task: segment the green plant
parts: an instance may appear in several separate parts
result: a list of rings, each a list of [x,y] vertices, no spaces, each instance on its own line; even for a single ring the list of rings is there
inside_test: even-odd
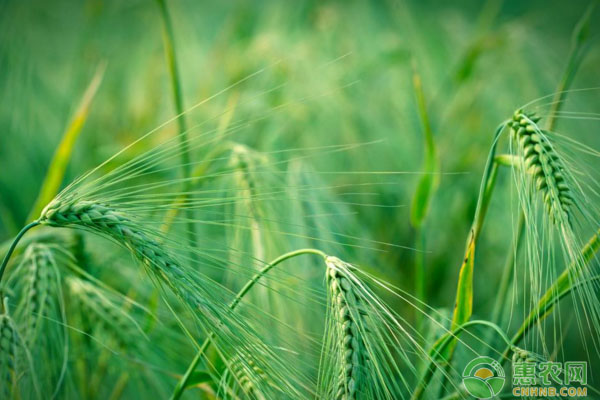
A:
[[[556,152],[549,140],[536,123],[541,119],[532,114],[526,114],[521,110],[517,110],[514,114],[512,120],[509,125],[519,148],[518,152],[524,165],[524,169],[531,177],[536,189],[541,195],[550,218],[558,224],[568,224],[571,213],[570,209],[573,205],[573,197],[565,176],[566,172],[560,157]]]
[[[456,399],[470,396],[462,383],[466,366],[479,357],[506,369],[517,362],[586,360],[590,371],[598,366],[600,316],[598,254],[599,191],[597,120],[595,9],[557,3],[545,7],[488,0],[479,9],[461,2],[436,9],[420,3],[318,3],[204,4],[171,0],[126,5],[108,2],[73,4],[60,0],[50,8],[36,0],[26,5],[10,0],[3,4],[0,87],[8,100],[0,108],[2,174],[0,178],[0,291],[4,301],[0,310],[0,396],[9,398],[122,399],[136,398],[277,399]],[[572,46],[564,65],[555,61]],[[496,393],[502,380],[497,377],[490,393]],[[551,92],[522,106],[515,104]],[[499,398],[510,392],[507,381]],[[597,379],[589,375],[591,393]]]
[[[337,383],[330,397],[338,399],[355,399],[357,395],[365,390],[361,387],[364,383],[364,376],[369,368],[366,346],[363,337],[368,329],[363,320],[362,313],[368,312],[360,305],[364,300],[357,296],[352,287],[352,283],[345,274],[347,269],[342,261],[334,257],[330,257],[326,259],[327,265],[327,276],[329,291],[330,311],[334,326],[334,342],[337,361],[332,364],[337,366]]]

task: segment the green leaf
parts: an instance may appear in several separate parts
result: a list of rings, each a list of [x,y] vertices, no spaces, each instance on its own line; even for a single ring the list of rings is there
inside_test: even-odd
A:
[[[455,306],[451,327],[452,331],[469,320],[472,314],[473,300],[473,273],[474,267],[475,239],[473,235],[468,246],[463,263],[460,269]],[[443,354],[446,359],[450,358],[456,345],[456,338],[453,338],[446,350]]]
[[[212,378],[209,372],[207,371],[196,371],[191,374],[191,375],[189,379],[186,383],[186,388],[188,388],[196,386],[200,384],[212,382]]]
[[[439,183],[439,164],[431,126],[428,114],[420,76],[413,62],[413,85],[421,122],[425,145],[424,152],[423,174],[418,182],[416,190],[412,200],[411,209],[411,223],[415,228],[419,228],[422,224],[427,215],[433,194]]]
[[[67,166],[71,158],[74,146],[89,114],[91,103],[98,89],[103,77],[105,69],[105,65],[103,62],[97,69],[84,94],[80,101],[76,111],[67,127],[50,163],[47,173],[35,203],[30,212],[28,220],[32,220],[38,217],[45,206],[55,197],[59,190],[62,183]]]

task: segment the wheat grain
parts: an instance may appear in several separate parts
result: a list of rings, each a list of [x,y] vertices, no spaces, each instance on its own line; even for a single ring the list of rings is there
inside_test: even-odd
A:
[[[327,267],[327,279],[332,312],[337,327],[336,331],[341,360],[337,377],[337,385],[335,398],[339,400],[346,400],[355,399],[361,385],[361,377],[366,360],[366,351],[363,339],[364,325],[360,307],[361,299],[357,297],[348,278],[345,273],[344,263],[336,257],[327,257],[326,261]]]
[[[177,260],[169,254],[159,242],[153,239],[136,223],[123,213],[109,206],[89,201],[70,202],[56,199],[45,208],[40,217],[39,223],[57,227],[73,226],[90,230],[111,238],[127,248],[148,268],[153,275],[158,277],[172,289],[175,293],[196,310],[206,310],[207,306],[211,314],[213,310],[211,305],[187,286],[188,278]]]
[[[561,159],[544,133],[536,123],[541,119],[533,113],[526,113],[521,110],[517,110],[509,124],[512,130],[513,137],[518,141],[519,148],[522,153],[525,168],[531,175],[536,188],[542,195],[548,213],[551,219],[556,222],[563,221],[569,223],[573,201],[572,193],[566,181],[564,173],[565,169]]]

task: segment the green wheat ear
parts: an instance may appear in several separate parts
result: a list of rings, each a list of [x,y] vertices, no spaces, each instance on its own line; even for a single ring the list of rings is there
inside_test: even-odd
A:
[[[354,290],[344,271],[343,261],[331,256],[326,258],[328,287],[332,310],[332,315],[336,324],[336,333],[339,349],[341,353],[335,399],[342,400],[354,399],[361,390],[363,370],[367,363],[366,348],[363,337],[365,326],[361,312],[361,299]]]
[[[2,388],[0,392],[4,398],[10,398],[11,390],[16,383],[17,374],[16,371],[16,361],[17,334],[15,325],[8,313],[6,305],[4,311],[0,315],[0,380]]]
[[[541,118],[533,113],[526,113],[522,110],[516,110],[509,124],[513,137],[517,142],[522,155],[526,172],[530,174],[537,190],[542,194],[543,200],[550,218],[556,223],[570,223],[573,198],[571,191],[565,179],[564,172],[565,168],[559,156],[547,137],[537,124]]]

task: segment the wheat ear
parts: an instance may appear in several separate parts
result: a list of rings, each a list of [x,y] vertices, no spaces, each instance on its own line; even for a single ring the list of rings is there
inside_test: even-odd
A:
[[[340,360],[335,399],[342,400],[354,400],[360,391],[361,381],[366,362],[366,350],[363,336],[365,328],[360,306],[361,300],[355,293],[349,280],[345,273],[344,263],[336,257],[327,257],[326,261],[327,267],[327,278],[331,310],[336,328],[336,335]]]
[[[5,299],[4,306],[4,312],[0,316],[0,380],[2,388],[0,392],[5,399],[10,398],[12,388],[16,378],[16,374],[15,370],[16,366],[16,356],[17,334],[14,323],[8,313],[7,308],[7,302]]]
[[[519,147],[522,152],[524,165],[528,173],[530,173],[537,190],[541,193],[548,213],[553,221],[569,223],[573,201],[572,193],[566,181],[564,173],[565,169],[561,159],[543,131],[538,127],[539,117],[532,113],[526,113],[518,109],[509,123],[514,138],[518,141]]]
[[[139,337],[145,335],[133,318],[131,317],[104,295],[101,290],[90,283],[78,278],[69,277],[67,283],[71,293],[81,306],[82,311],[86,314],[87,318],[93,321],[92,326],[105,328],[106,332],[112,336],[120,347],[125,349],[129,346],[136,347],[138,343]]]
[[[266,398],[256,387],[253,382],[259,379],[271,385],[267,374],[260,368],[249,358],[246,360],[241,359],[240,356],[236,356],[230,361],[228,370],[231,374],[234,380],[240,387],[244,393],[249,398],[259,400],[265,400]]]
[[[169,278],[185,279],[185,275],[177,263],[160,245],[157,241],[152,239],[129,218],[123,213],[109,206],[89,201],[83,201],[72,203],[55,200],[44,209],[39,220],[40,223],[56,227],[75,226],[88,229],[113,238],[126,247],[145,265],[155,272],[159,273],[169,284]],[[191,293],[184,293],[182,288],[172,284],[173,289],[187,300],[193,300]]]
[[[28,346],[32,347],[35,343],[38,336],[38,330],[41,323],[46,314],[52,298],[51,287],[51,277],[54,260],[52,255],[44,246],[32,245],[27,250],[23,262],[27,270],[27,281],[25,289],[26,297],[24,315],[28,319],[25,328],[24,336]]]

